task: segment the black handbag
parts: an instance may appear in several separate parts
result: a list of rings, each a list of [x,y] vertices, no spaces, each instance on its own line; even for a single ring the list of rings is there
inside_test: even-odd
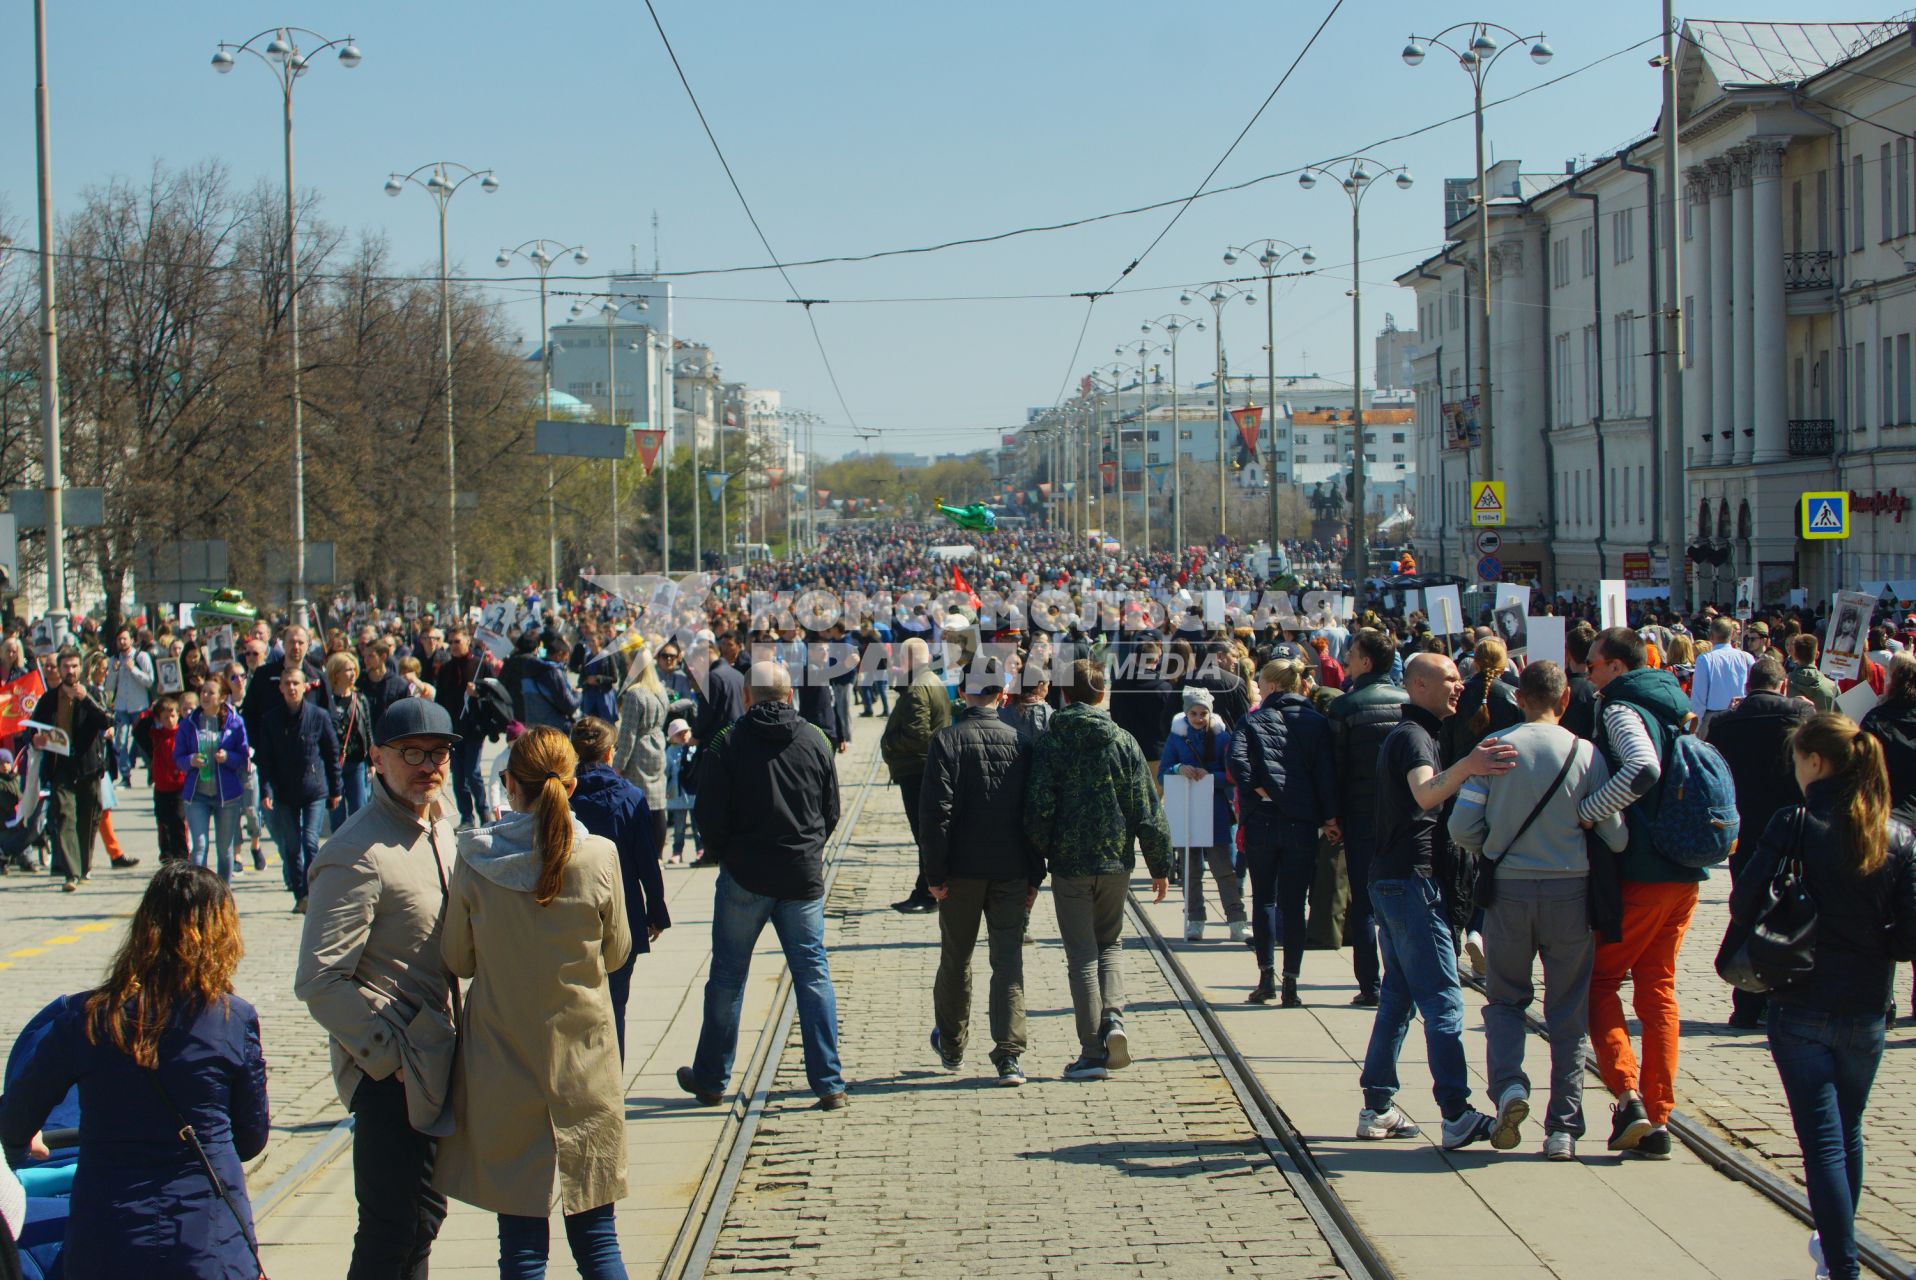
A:
[[[1809,891],[1802,857],[1804,810],[1798,808],[1791,842],[1770,873],[1763,902],[1748,924],[1731,920],[1715,961],[1718,976],[1735,988],[1752,993],[1766,993],[1785,987],[1808,974],[1814,967],[1818,920],[1816,904]]]
[[[1543,793],[1500,854],[1493,858],[1485,851],[1475,859],[1475,873],[1473,899],[1479,907],[1488,907],[1496,901],[1496,865],[1522,837],[1561,787],[1572,765],[1577,758],[1580,744],[1574,743],[1555,779]]]

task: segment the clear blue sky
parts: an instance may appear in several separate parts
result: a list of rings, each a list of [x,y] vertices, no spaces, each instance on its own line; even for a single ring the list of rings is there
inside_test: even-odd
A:
[[[67,208],[87,185],[217,156],[242,180],[279,181],[278,96],[263,67],[244,64],[222,78],[207,65],[214,46],[282,21],[357,37],[365,62],[350,73],[327,60],[299,83],[299,184],[318,192],[330,220],[387,234],[402,267],[436,271],[435,219],[424,192],[382,196],[386,174],[442,158],[497,170],[504,189],[490,198],[469,187],[451,207],[452,258],[465,275],[492,281],[497,248],[540,235],[588,245],[596,269],[652,264],[651,212],[658,211],[666,271],[765,262],[640,2],[402,4],[344,0],[292,6],[208,0],[178,6],[103,0],[49,5],[57,200]],[[906,247],[1094,214],[1188,194],[1236,135],[1322,18],[1330,0],[1157,4],[987,0],[965,6],[753,0],[658,0],[660,13],[710,120],[774,247],[785,260]],[[1143,290],[1099,302],[1075,365],[1068,365],[1086,307],[1072,299],[859,303],[851,300],[1062,294],[1106,288],[1165,225],[1167,210],[930,256],[792,270],[803,295],[836,300],[816,314],[852,414],[893,450],[982,448],[1137,335],[1139,321],[1176,309],[1178,288],[1221,275],[1224,245],[1271,235],[1316,248],[1320,276],[1279,293],[1279,369],[1348,379],[1349,206],[1328,183],[1306,193],[1288,177],[1195,204],[1123,287]],[[1468,109],[1469,80],[1438,56],[1412,71],[1397,56],[1408,31],[1469,17],[1547,31],[1558,57],[1546,70],[1513,53],[1494,69],[1491,98],[1526,88],[1657,34],[1655,0],[1444,7],[1393,0],[1349,0],[1215,181],[1219,186],[1334,156]],[[819,446],[833,455],[857,446],[797,308],[775,272],[679,280],[678,335],[714,345],[727,373],[825,415]],[[1659,88],[1648,45],[1489,115],[1491,150],[1542,171],[1613,149],[1654,125]],[[1414,300],[1387,282],[1439,241],[1442,178],[1470,172],[1471,134],[1466,120],[1371,153],[1415,170],[1415,190],[1378,189],[1365,203],[1365,330],[1414,322]],[[0,122],[0,203],[30,237],[34,194],[30,5],[20,0],[0,12],[9,90]],[[1262,367],[1262,306],[1231,312],[1226,341],[1233,370]],[[1750,0],[1734,10],[1694,15],[1781,21],[1884,16]],[[1209,376],[1210,343],[1196,334],[1181,347],[1183,377]],[[514,301],[511,322],[536,341],[536,306]]]

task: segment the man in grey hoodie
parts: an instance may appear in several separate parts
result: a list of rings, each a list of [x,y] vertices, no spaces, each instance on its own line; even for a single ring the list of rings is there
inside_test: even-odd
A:
[[[1544,1153],[1549,1160],[1574,1160],[1576,1139],[1584,1133],[1582,1089],[1589,986],[1596,948],[1586,896],[1589,857],[1576,805],[1608,781],[1608,767],[1595,748],[1558,724],[1572,697],[1565,671],[1552,661],[1535,661],[1525,667],[1517,696],[1526,721],[1500,734],[1502,741],[1517,750],[1516,767],[1507,773],[1470,779],[1459,793],[1448,827],[1454,844],[1494,863],[1495,896],[1485,910],[1484,933],[1488,1000],[1484,1011],[1490,1095],[1499,1101],[1490,1144],[1501,1151],[1516,1147],[1529,1107],[1529,1077],[1524,1073],[1525,1011],[1534,998],[1532,967],[1541,954],[1545,980],[1545,1016],[1551,1047],[1551,1084]],[[1622,819],[1614,814],[1596,824],[1595,831],[1612,850],[1621,851],[1626,842]]]

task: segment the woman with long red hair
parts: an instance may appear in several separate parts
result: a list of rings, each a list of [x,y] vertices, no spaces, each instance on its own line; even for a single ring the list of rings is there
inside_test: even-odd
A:
[[[265,1071],[257,1014],[231,987],[243,950],[233,898],[218,875],[206,868],[175,862],[155,872],[102,986],[55,1001],[0,1105],[0,1140],[11,1163],[35,1147],[48,1114],[77,1084],[80,1104],[79,1151],[63,1257],[68,1277],[161,1276],[186,1280],[255,1280],[261,1273],[241,1163],[263,1151],[270,1127]]]

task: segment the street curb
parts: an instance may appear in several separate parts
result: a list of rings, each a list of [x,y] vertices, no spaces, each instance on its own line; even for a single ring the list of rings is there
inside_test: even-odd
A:
[[[253,1216],[256,1224],[263,1221],[290,1199],[303,1185],[340,1155],[350,1145],[355,1120],[349,1115],[334,1125],[304,1157],[278,1178],[260,1195],[253,1199]]]

